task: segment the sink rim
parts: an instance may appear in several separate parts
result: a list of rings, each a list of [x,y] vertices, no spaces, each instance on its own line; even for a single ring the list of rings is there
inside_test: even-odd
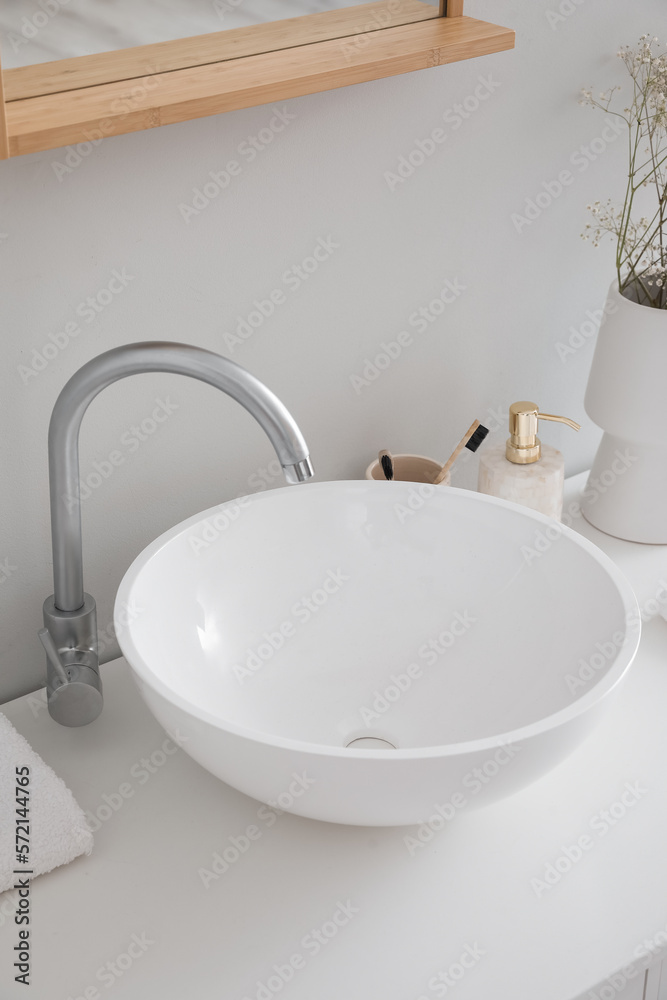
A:
[[[418,760],[469,755],[519,743],[546,733],[574,720],[602,702],[623,680],[636,655],[641,634],[641,619],[639,605],[628,579],[611,558],[592,542],[571,528],[527,507],[492,496],[450,486],[438,486],[438,492],[463,496],[467,501],[506,508],[548,528],[557,522],[563,534],[590,555],[611,577],[621,598],[625,614],[625,638],[610,669],[592,685],[586,693],[568,706],[533,723],[493,736],[434,746],[399,748],[391,750],[351,749],[346,746],[311,742],[269,734],[224,720],[173,691],[151,668],[133,643],[130,626],[119,624],[119,615],[132,605],[132,589],[143,567],[174,538],[224,509],[248,497],[254,505],[270,502],[275,496],[294,492],[353,488],[364,493],[400,489],[405,493],[419,484],[393,481],[359,480],[333,480],[288,486],[234,498],[197,513],[173,526],[153,540],[135,557],[120,582],[114,604],[114,623],[119,644],[134,676],[178,709],[225,732],[271,747],[325,757],[341,757],[351,759]]]

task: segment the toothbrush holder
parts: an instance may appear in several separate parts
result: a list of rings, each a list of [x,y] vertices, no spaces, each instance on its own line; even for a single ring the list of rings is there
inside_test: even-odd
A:
[[[442,463],[425,456],[413,454],[392,454],[394,469],[394,481],[399,481],[432,484],[442,468]],[[385,479],[379,460],[375,459],[366,469],[365,478],[369,480],[381,480]],[[440,485],[446,486],[450,484],[450,475],[449,472]]]

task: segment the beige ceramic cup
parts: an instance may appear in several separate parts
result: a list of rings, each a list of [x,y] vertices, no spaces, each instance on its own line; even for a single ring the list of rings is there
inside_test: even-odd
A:
[[[392,455],[394,470],[394,481],[401,481],[432,484],[443,464],[425,456],[410,454]],[[365,478],[369,480],[381,480],[385,479],[379,460],[375,459],[366,469]],[[448,472],[441,485],[450,485],[450,476]]]

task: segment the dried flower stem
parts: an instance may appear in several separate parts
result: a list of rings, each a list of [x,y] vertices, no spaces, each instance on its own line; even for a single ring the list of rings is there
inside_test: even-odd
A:
[[[601,238],[610,233],[616,240],[616,266],[620,293],[655,308],[667,308],[667,245],[665,239],[665,224],[667,216],[667,53],[660,46],[657,39],[643,34],[635,48],[623,47],[618,52],[632,80],[632,102],[622,113],[611,109],[614,94],[622,88],[616,86],[594,98],[592,90],[582,90],[581,103],[621,118],[628,126],[628,177],[622,209],[616,208],[609,199],[604,205],[598,201],[588,207],[594,220],[582,235],[598,246]],[[640,189],[653,188],[657,204],[651,218],[642,217],[636,220],[634,215],[636,196]]]

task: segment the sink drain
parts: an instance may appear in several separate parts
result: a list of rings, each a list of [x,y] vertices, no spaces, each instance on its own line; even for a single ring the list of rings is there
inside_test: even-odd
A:
[[[388,741],[380,738],[372,737],[361,737],[353,740],[347,744],[347,748],[377,750],[394,750],[398,748]]]

